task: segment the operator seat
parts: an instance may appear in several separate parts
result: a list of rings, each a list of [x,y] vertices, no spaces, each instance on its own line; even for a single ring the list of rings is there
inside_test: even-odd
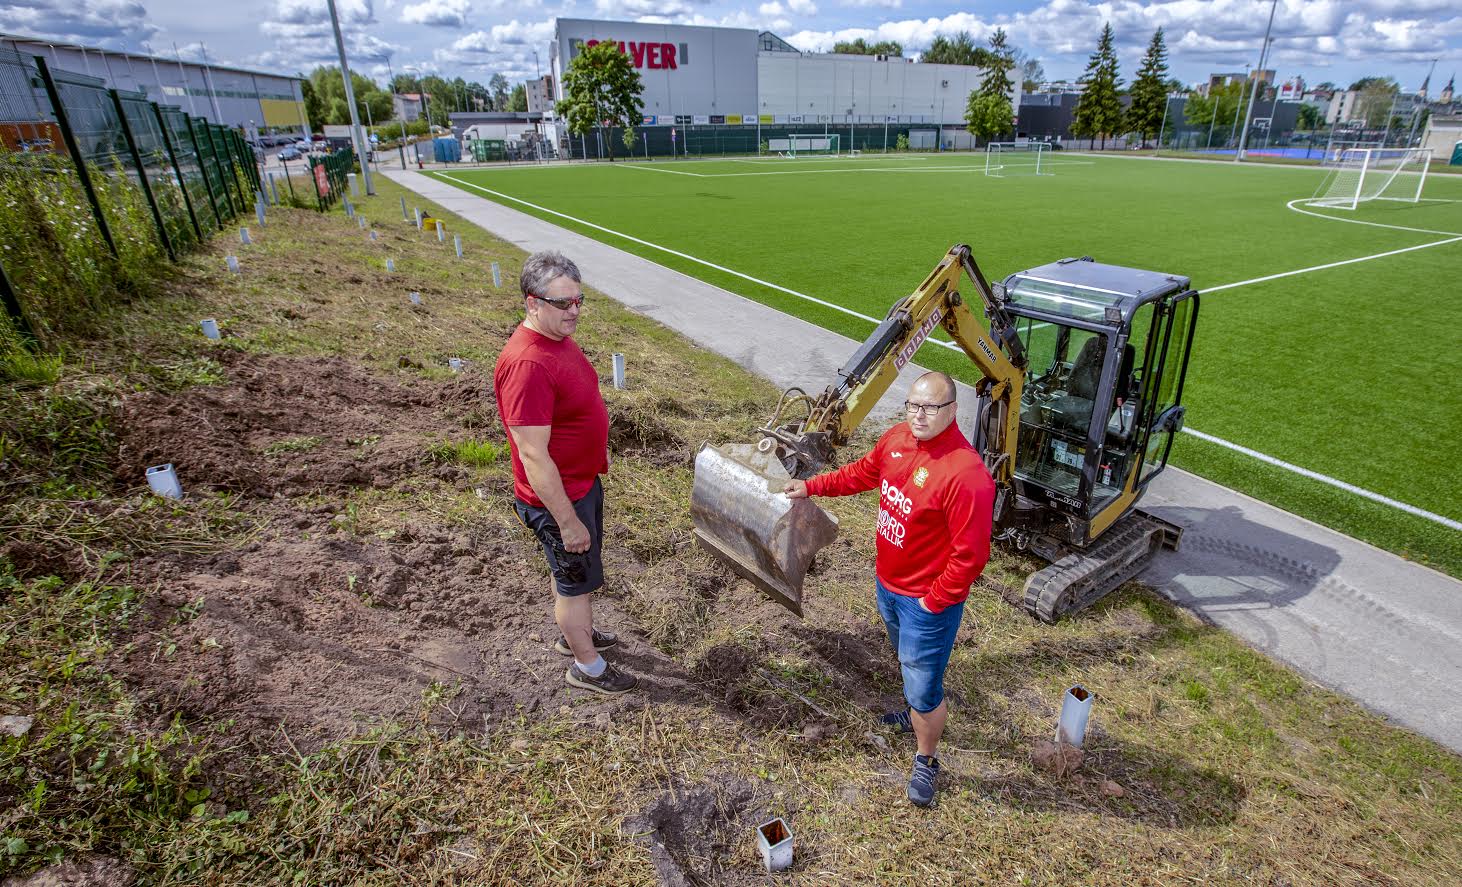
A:
[[[1052,401],[1051,406],[1058,424],[1067,430],[1084,435],[1090,423],[1094,400],[1100,381],[1103,337],[1094,334],[1084,343],[1073,364],[1066,386],[1066,393]]]

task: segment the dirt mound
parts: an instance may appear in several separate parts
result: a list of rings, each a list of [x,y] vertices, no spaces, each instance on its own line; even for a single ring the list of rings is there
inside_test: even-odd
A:
[[[81,573],[81,560],[78,552],[63,547],[58,543],[18,540],[7,541],[0,549],[0,557],[8,561],[19,578],[24,579],[53,575],[68,581],[75,579]]]
[[[112,857],[96,856],[56,863],[27,876],[5,878],[0,887],[126,887],[136,882],[136,873],[130,865]]]
[[[767,728],[779,727],[800,722],[811,713],[803,704],[777,692],[780,682],[761,664],[767,655],[764,650],[751,648],[734,642],[728,642],[711,647],[693,668],[692,675],[723,702],[752,724]]]
[[[626,833],[641,835],[649,845],[652,860],[662,884],[668,887],[685,887],[689,885],[763,882],[766,872],[744,866],[739,870],[729,865],[741,844],[754,842],[753,830],[765,817],[766,805],[756,803],[757,792],[751,783],[736,778],[719,778],[688,787],[681,786],[658,797],[637,816],[625,823]]]
[[[138,484],[148,466],[172,462],[185,490],[203,488],[264,496],[357,486],[388,487],[423,463],[426,435],[450,430],[465,414],[491,412],[491,393],[469,394],[471,387],[486,389],[490,383],[475,374],[435,387],[428,383],[405,384],[375,375],[343,359],[263,356],[219,350],[217,356],[232,384],[190,387],[176,393],[149,392],[127,398],[122,407],[118,478],[126,487]]]
[[[234,718],[243,726],[283,724],[320,737],[345,735],[384,719],[416,716],[425,697],[441,698],[429,715],[434,723],[471,729],[569,697],[561,676],[566,660],[550,648],[557,636],[545,581],[527,556],[537,553],[523,538],[408,530],[389,542],[330,534],[327,515],[299,521],[300,532],[188,562],[164,557],[139,563],[131,580],[160,584],[161,597],[135,626],[137,633],[119,668],[164,711],[179,710],[191,721]],[[621,631],[625,653],[640,660],[657,658],[628,632],[611,606],[603,606],[600,623]],[[596,711],[625,706],[627,699],[594,699],[585,709]],[[652,669],[675,672],[664,660]]]

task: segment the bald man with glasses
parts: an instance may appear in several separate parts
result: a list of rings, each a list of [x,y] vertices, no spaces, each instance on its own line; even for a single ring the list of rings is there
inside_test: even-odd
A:
[[[907,794],[910,802],[922,807],[932,804],[940,765],[935,753],[947,719],[943,680],[970,588],[989,559],[995,485],[982,459],[957,427],[956,385],[946,373],[927,373],[914,383],[905,402],[906,421],[889,430],[866,456],[840,469],[805,481],[793,480],[784,487],[789,498],[848,495],[879,489],[881,508],[877,525],[875,581],[878,608],[901,667],[907,708],[883,715],[881,723],[915,735],[917,748]]]
[[[595,370],[573,339],[584,303],[579,268],[558,252],[544,251],[528,257],[519,276],[526,318],[507,341],[495,367],[494,382],[499,414],[510,440],[516,516],[540,543],[552,575],[555,618],[563,636],[554,645],[559,653],[573,657],[564,677],[570,686],[610,695],[635,689],[639,679],[607,663],[600,653],[617,645],[615,634],[594,628],[591,595],[603,585],[602,543],[603,489],[598,476],[608,472],[608,416]]]

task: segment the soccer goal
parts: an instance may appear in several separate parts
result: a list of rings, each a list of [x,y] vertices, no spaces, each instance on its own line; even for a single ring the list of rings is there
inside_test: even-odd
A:
[[[984,175],[995,177],[1002,177],[1016,175],[1055,175],[1051,171],[1048,157],[1050,148],[1049,144],[1044,142],[992,142],[987,144]]]
[[[1420,199],[1432,153],[1431,149],[1413,148],[1348,148],[1341,151],[1335,160],[1333,171],[1320,186],[1309,204],[1353,210],[1361,203],[1376,200],[1390,200],[1416,203]]]
[[[833,156],[840,156],[840,134],[827,133],[825,134],[791,134],[782,138],[773,138],[768,140],[768,150],[781,156],[793,159],[804,156],[828,155]]]

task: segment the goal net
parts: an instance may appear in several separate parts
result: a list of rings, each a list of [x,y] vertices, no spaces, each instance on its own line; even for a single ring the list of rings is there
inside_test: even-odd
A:
[[[1390,200],[1416,203],[1420,199],[1432,153],[1431,149],[1411,148],[1347,148],[1339,151],[1333,162],[1333,170],[1313,196],[1309,204],[1354,210],[1360,203],[1376,200]]]
[[[993,142],[987,144],[984,175],[995,177],[1002,177],[1016,175],[1055,175],[1051,172],[1048,156],[1050,148],[1049,144],[1044,142]]]
[[[780,138],[772,138],[768,140],[768,150],[788,158],[804,156],[829,155],[836,156],[840,154],[840,135],[832,133],[803,135],[793,134]]]

